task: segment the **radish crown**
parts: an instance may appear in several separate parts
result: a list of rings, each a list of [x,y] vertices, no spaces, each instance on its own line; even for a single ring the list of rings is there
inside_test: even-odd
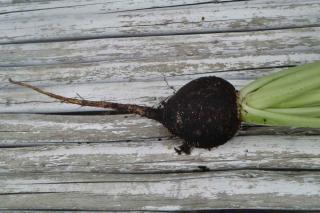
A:
[[[239,104],[241,108],[241,119],[246,122],[258,124],[278,126],[305,127],[320,128],[320,61],[286,69],[282,71],[257,79],[240,90],[239,100]]]

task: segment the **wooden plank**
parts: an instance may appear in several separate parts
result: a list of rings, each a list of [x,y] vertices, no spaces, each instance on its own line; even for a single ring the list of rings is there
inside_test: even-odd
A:
[[[51,112],[93,110],[89,108],[81,108],[77,106],[53,103],[53,100],[26,89],[9,84],[7,80],[9,77],[30,82],[37,81],[36,85],[43,87],[50,85],[49,90],[69,96],[74,96],[78,93],[85,98],[118,101],[124,103],[132,103],[143,104],[152,106],[173,93],[163,79],[163,75],[167,76],[168,83],[177,89],[187,82],[201,76],[214,75],[225,78],[235,84],[238,89],[252,79],[280,69],[261,69],[265,67],[286,66],[320,59],[320,42],[319,38],[320,28],[297,29],[257,32],[216,34],[210,35],[189,35],[170,37],[159,37],[114,39],[100,39],[98,46],[94,40],[85,41],[39,44],[26,44],[4,45],[0,47],[4,53],[0,58],[3,67],[0,72],[0,80],[3,87],[0,91],[0,112]],[[256,67],[259,69],[246,70],[251,67]]]
[[[320,174],[307,172],[276,172],[243,170],[239,171],[199,173],[139,175],[127,174],[114,175],[99,173],[93,174],[85,173],[39,174],[1,175],[0,180],[1,191],[0,198],[0,209],[14,209],[69,210],[119,210],[170,211],[231,208],[278,209],[300,209],[319,210],[320,188]]]
[[[28,12],[36,10],[45,10],[67,8],[83,8],[90,6],[92,7],[93,5],[97,7],[104,8],[104,11],[109,13],[116,12],[132,10],[150,9],[160,7],[170,7],[186,5],[195,4],[207,3],[209,2],[216,3],[228,1],[240,1],[238,0],[217,0],[213,1],[203,0],[151,0],[147,1],[143,0],[105,0],[75,0],[71,1],[67,0],[41,0],[43,1],[35,0],[22,1],[12,0],[0,0],[0,14]]]
[[[4,43],[66,40],[111,37],[158,35],[217,32],[234,31],[244,31],[289,28],[294,28],[308,26],[318,26],[320,19],[320,4],[318,0],[295,1],[291,0],[264,1],[258,0],[252,0],[249,5],[247,1],[241,1],[216,4],[201,4],[193,6],[176,7],[169,9],[156,8],[151,10],[142,10],[114,13],[110,13],[103,7],[95,5],[88,5],[84,8],[72,7],[60,8],[48,10],[38,10],[25,13],[9,13],[1,15],[0,28],[2,32],[0,36],[0,42]]]
[[[0,114],[0,146],[4,147],[9,146],[18,146],[54,144],[79,143],[101,143],[118,141],[147,140],[145,139],[158,140],[167,139],[172,136],[159,122],[133,115],[96,115],[92,116],[86,115],[52,115],[30,114]],[[237,135],[244,136],[269,135],[291,135],[293,136],[320,135],[320,129],[298,128],[272,127],[248,125],[244,124]]]
[[[35,137],[31,141],[28,137],[38,130],[34,128],[33,132],[24,132],[27,138],[23,140],[23,133],[19,133],[22,137],[19,141],[11,139],[10,133],[18,136],[19,132],[11,132],[1,133],[0,170],[2,174],[8,173],[45,172],[93,172],[116,173],[141,173],[186,172],[209,170],[250,169],[320,170],[320,159],[319,136],[270,136],[266,135],[250,136],[237,136],[223,145],[209,151],[202,149],[194,149],[190,155],[178,155],[173,148],[181,144],[183,140],[175,138],[174,139],[157,137],[135,139],[129,135],[128,140],[108,141],[108,134],[97,135],[94,141],[92,134],[84,134],[78,131],[78,135],[71,138],[64,138],[65,130],[60,134],[57,129],[55,137],[46,138],[46,132],[36,134],[39,138]]]
[[[72,66],[81,67],[78,63],[82,63],[84,67],[88,67],[87,63],[102,62],[105,66],[102,68],[115,72],[128,72],[120,74],[137,75],[133,71],[138,72],[142,72],[146,75],[153,74],[156,72],[161,72],[166,74],[174,68],[181,68],[174,74],[191,74],[196,72],[195,65],[199,64],[196,68],[201,68],[201,72],[215,71],[218,70],[223,71],[232,69],[260,67],[269,67],[291,65],[297,63],[298,56],[305,54],[310,57],[319,59],[320,45],[320,27],[314,27],[312,28],[290,29],[255,32],[247,32],[212,34],[192,35],[185,35],[153,37],[98,39],[77,41],[22,44],[0,45],[0,49],[2,53],[0,57],[0,66],[3,68],[10,67],[31,66],[65,64],[72,64],[67,68],[72,69]],[[161,67],[168,63],[172,65],[175,61],[179,66],[165,69]],[[1,71],[4,74],[9,71],[5,69]],[[31,68],[26,67],[27,71]],[[157,70],[155,66],[159,66]],[[131,69],[130,74],[128,69]]]
[[[42,88],[57,94],[62,94],[68,97],[77,97],[78,93],[83,98],[90,100],[105,100],[122,103],[136,104],[157,107],[159,103],[174,93],[172,89],[168,87],[165,81],[162,79],[157,81],[118,82],[100,83],[72,84],[62,85],[58,85],[47,87],[34,83]],[[1,102],[0,109],[2,113],[34,113],[63,112],[82,111],[103,110],[98,108],[90,107],[82,107],[71,104],[62,103],[51,98],[22,87],[10,87],[8,88],[1,89],[0,98]],[[189,81],[208,74],[203,75],[194,75],[176,79],[174,80],[169,80],[170,86],[172,86],[176,89],[178,89]],[[239,88],[248,83],[250,80],[230,80],[230,82]]]
[[[67,97],[72,97],[82,98],[90,100],[105,100],[122,103],[126,103],[150,106],[151,107],[156,107],[164,100],[175,93],[166,83],[163,79],[154,81],[117,82],[99,83],[70,84],[64,85],[56,85],[47,87],[37,83],[33,83],[33,85],[38,86],[44,89],[58,94],[62,94]],[[0,113],[26,113],[73,112],[100,110],[100,111],[105,109],[90,107],[81,107],[77,105],[62,103],[51,98],[26,88],[13,86],[15,87],[2,88],[0,92]],[[205,74],[184,76],[167,80],[169,84],[177,90],[186,83],[194,79],[204,76],[210,76],[210,72]],[[252,80],[242,80],[226,79],[238,89],[249,83]],[[222,73],[222,77],[228,74],[226,73]],[[80,97],[76,95],[78,94],[82,95]]]
[[[57,87],[46,89],[62,94],[75,97],[77,92],[82,97],[87,99],[108,100],[118,102],[133,103],[152,106],[160,102],[162,98],[169,96],[174,92],[169,89],[164,80],[161,81],[155,81],[146,82],[142,81],[138,82],[121,82],[99,83],[95,83],[72,85],[66,85],[64,86],[60,85]],[[92,110],[92,107],[79,109],[82,107],[74,105],[60,103],[53,100],[40,94],[36,94],[32,91],[22,88],[15,88],[1,89],[2,111],[3,112],[60,112],[86,110]],[[181,86],[187,81],[183,80],[172,84],[174,86]],[[96,91],[93,94],[92,91]]]
[[[133,115],[120,115],[80,116],[71,115],[67,116],[55,115],[40,115],[6,114],[0,114],[0,146],[23,145],[55,143],[99,142],[98,143],[104,142],[121,141],[168,137],[172,135],[159,123],[150,119],[148,119]]]

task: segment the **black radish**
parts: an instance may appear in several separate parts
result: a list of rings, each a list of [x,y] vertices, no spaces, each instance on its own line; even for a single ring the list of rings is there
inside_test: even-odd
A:
[[[193,147],[210,149],[223,144],[233,137],[237,132],[240,126],[241,121],[265,125],[320,128],[320,61],[286,69],[281,71],[258,79],[254,81],[238,91],[230,83],[223,79],[212,76],[199,78],[188,83],[181,88],[173,95],[157,108],[142,106],[131,104],[124,104],[102,101],[91,101],[83,99],[69,98],[54,94],[25,83],[16,81],[9,79],[11,83],[27,87],[63,102],[85,106],[109,108],[125,113],[132,113],[155,120],[163,124],[172,133],[185,140],[185,143],[175,150],[180,154],[182,152],[189,154]]]

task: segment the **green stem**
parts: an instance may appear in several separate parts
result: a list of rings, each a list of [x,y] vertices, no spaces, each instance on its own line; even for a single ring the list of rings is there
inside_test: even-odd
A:
[[[309,66],[311,64],[304,64],[306,65],[302,65],[294,67],[289,68],[282,71],[271,74],[255,80],[240,90],[240,97],[241,99],[247,95],[248,94],[256,90],[273,81],[277,79],[285,76],[296,72],[301,70]]]
[[[320,61],[288,69],[257,80],[253,82],[240,91],[239,99],[241,110],[241,119],[246,122],[265,125],[297,127],[303,127],[320,128]]]
[[[258,93],[263,92],[275,89],[276,88],[281,88],[285,85],[293,84],[301,82],[308,79],[320,74],[320,68],[319,70],[320,62],[320,61],[300,66],[297,66],[295,70],[288,73],[286,75],[276,79],[260,88],[259,87]],[[281,72],[279,73],[283,72],[285,71],[279,71]]]
[[[264,125],[281,126],[297,127],[301,127],[320,128],[320,118],[313,118],[294,115],[290,115],[272,112],[268,112],[263,110],[255,109],[245,104],[242,104],[241,113],[241,119],[246,122],[250,122],[251,123]]]
[[[309,107],[313,106],[320,105],[320,89],[316,89],[316,90],[309,91],[306,93],[302,94],[299,96],[295,98],[278,104],[273,107],[277,108],[288,108],[305,107]]]
[[[305,93],[310,90],[318,88],[320,84],[320,66],[316,66],[302,72],[297,72],[294,74],[286,76],[278,80],[282,83],[282,86],[278,86],[273,88],[272,87],[267,90],[258,91],[248,94],[245,98],[246,104],[257,109],[262,109],[270,107],[298,96],[301,94]]]
[[[264,109],[265,111],[270,112],[284,114],[293,115],[309,117],[319,117],[320,115],[320,107],[306,107],[304,108],[270,108]]]

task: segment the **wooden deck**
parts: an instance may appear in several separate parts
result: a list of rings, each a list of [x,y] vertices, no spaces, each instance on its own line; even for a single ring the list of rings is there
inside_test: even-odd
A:
[[[56,93],[72,97],[80,96],[92,100],[105,100],[154,106],[174,92],[167,84],[176,89],[193,79],[203,76],[215,75],[226,79],[235,85],[238,89],[254,79],[280,69],[320,59],[320,0],[145,0],[58,0],[28,1],[0,0],[0,210],[8,212],[53,210],[58,211],[170,211],[240,209],[271,210],[298,210],[302,212],[320,212],[320,130],[266,127],[244,124],[237,136],[226,144],[210,151],[195,148],[191,155],[177,155],[174,150],[182,141],[174,137],[157,122],[134,115],[118,114],[93,108],[64,104],[32,91],[8,83],[8,78],[24,81]]]

